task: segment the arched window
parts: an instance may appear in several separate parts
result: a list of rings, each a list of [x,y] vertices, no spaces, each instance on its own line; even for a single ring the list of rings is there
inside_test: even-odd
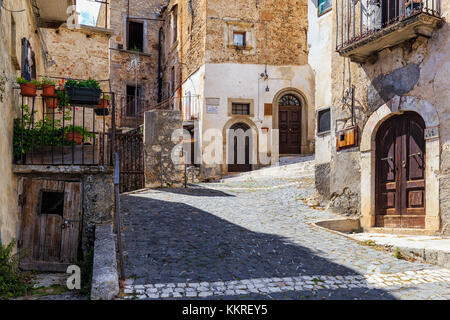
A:
[[[290,94],[285,94],[279,101],[279,106],[301,106],[301,104],[300,100],[297,96]]]

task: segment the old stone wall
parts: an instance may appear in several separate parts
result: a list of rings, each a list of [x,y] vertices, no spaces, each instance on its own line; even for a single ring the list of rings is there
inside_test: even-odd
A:
[[[0,242],[9,243],[12,239],[17,237],[18,216],[17,201],[17,192],[18,180],[13,174],[12,168],[13,152],[13,119],[17,117],[21,101],[17,90],[14,90],[16,77],[21,75],[21,38],[27,38],[30,42],[35,55],[36,71],[38,76],[45,74],[45,44],[40,29],[36,28],[37,22],[32,10],[31,1],[21,0],[3,0],[2,5],[11,10],[24,11],[13,13],[0,9],[0,115],[0,171],[2,175],[0,182]]]
[[[219,0],[207,0],[206,57],[207,63],[221,63],[225,62],[278,65],[302,65],[307,64],[308,51],[306,34],[308,26],[307,11],[308,4],[306,0],[285,1],[269,0],[256,1],[238,0],[233,1]],[[246,31],[248,49],[240,50],[230,46],[230,40],[227,36],[227,30],[234,28],[236,25],[236,30]]]
[[[153,110],[145,113],[144,124],[144,149],[145,183],[145,187],[160,187],[162,183],[162,187],[179,187],[183,185],[185,176],[184,171],[184,160],[182,152],[183,141],[182,130],[182,117],[180,111],[158,110]],[[178,136],[172,136],[175,130],[178,130]]]
[[[166,0],[147,1],[141,0],[118,0],[111,3],[110,8],[110,26],[114,33],[110,43],[110,61],[111,87],[113,91],[119,93],[119,100],[122,105],[126,102],[126,85],[135,86],[136,80],[135,67],[128,70],[131,62],[137,54],[139,58],[138,85],[141,89],[141,96],[146,102],[146,104],[151,106],[156,104],[158,99],[158,46],[159,30],[162,24],[160,13],[168,1]],[[138,52],[127,50],[127,44],[126,21],[128,15],[130,21],[141,22],[144,26],[144,44],[143,52]]]
[[[440,203],[431,205],[440,205],[441,221],[441,229],[448,233],[450,220],[448,214],[450,208],[447,200],[450,194],[448,187],[448,174],[450,166],[450,127],[449,122],[450,114],[448,73],[450,64],[449,53],[449,27],[446,21],[441,28],[434,31],[430,39],[419,37],[394,47],[385,49],[378,53],[378,61],[361,64],[354,63],[334,52],[331,56],[331,76],[332,134],[328,148],[330,161],[330,184],[331,204],[336,210],[345,214],[359,213],[361,201],[361,155],[359,148],[355,148],[344,151],[336,151],[336,140],[334,132],[350,125],[351,119],[351,110],[349,104],[344,104],[342,100],[344,90],[353,84],[355,88],[355,115],[360,134],[363,130],[370,116],[384,104],[388,102],[395,96],[410,96],[429,102],[436,110],[439,119],[440,151],[439,185]],[[335,42],[334,35],[334,12],[328,22],[332,28],[331,36],[328,40],[333,47]],[[448,19],[450,7],[449,2],[442,2],[442,11],[444,18]]]

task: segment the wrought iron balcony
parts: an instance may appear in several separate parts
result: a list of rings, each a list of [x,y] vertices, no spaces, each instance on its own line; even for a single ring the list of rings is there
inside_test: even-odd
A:
[[[69,166],[73,165],[86,166],[112,166],[112,156],[114,147],[113,138],[115,131],[115,120],[113,115],[115,111],[114,93],[102,92],[100,103],[95,106],[69,104],[64,90],[56,90],[55,96],[21,96],[21,105],[19,117],[14,120],[14,163],[20,165],[34,165]]]
[[[418,36],[431,37],[433,30],[441,26],[443,22],[441,15],[441,0],[336,0],[336,49],[343,57],[348,57],[355,62],[364,63],[383,49],[394,46]]]

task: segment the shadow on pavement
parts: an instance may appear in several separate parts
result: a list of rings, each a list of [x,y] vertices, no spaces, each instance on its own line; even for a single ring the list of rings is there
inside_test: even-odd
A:
[[[272,277],[287,277],[305,275],[359,275],[356,271],[335,263],[319,256],[307,248],[293,243],[287,239],[277,235],[254,232],[195,207],[177,202],[168,202],[145,197],[123,195],[121,201],[123,230],[123,245],[125,254],[125,268],[127,278],[136,278],[136,284],[184,282],[196,282],[205,281],[210,282]],[[383,290],[376,290],[378,295]]]

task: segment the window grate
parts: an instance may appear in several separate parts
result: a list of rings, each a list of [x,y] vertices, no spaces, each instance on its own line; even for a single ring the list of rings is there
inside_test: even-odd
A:
[[[250,113],[250,104],[236,103],[232,103],[232,114],[237,115],[249,115]]]

